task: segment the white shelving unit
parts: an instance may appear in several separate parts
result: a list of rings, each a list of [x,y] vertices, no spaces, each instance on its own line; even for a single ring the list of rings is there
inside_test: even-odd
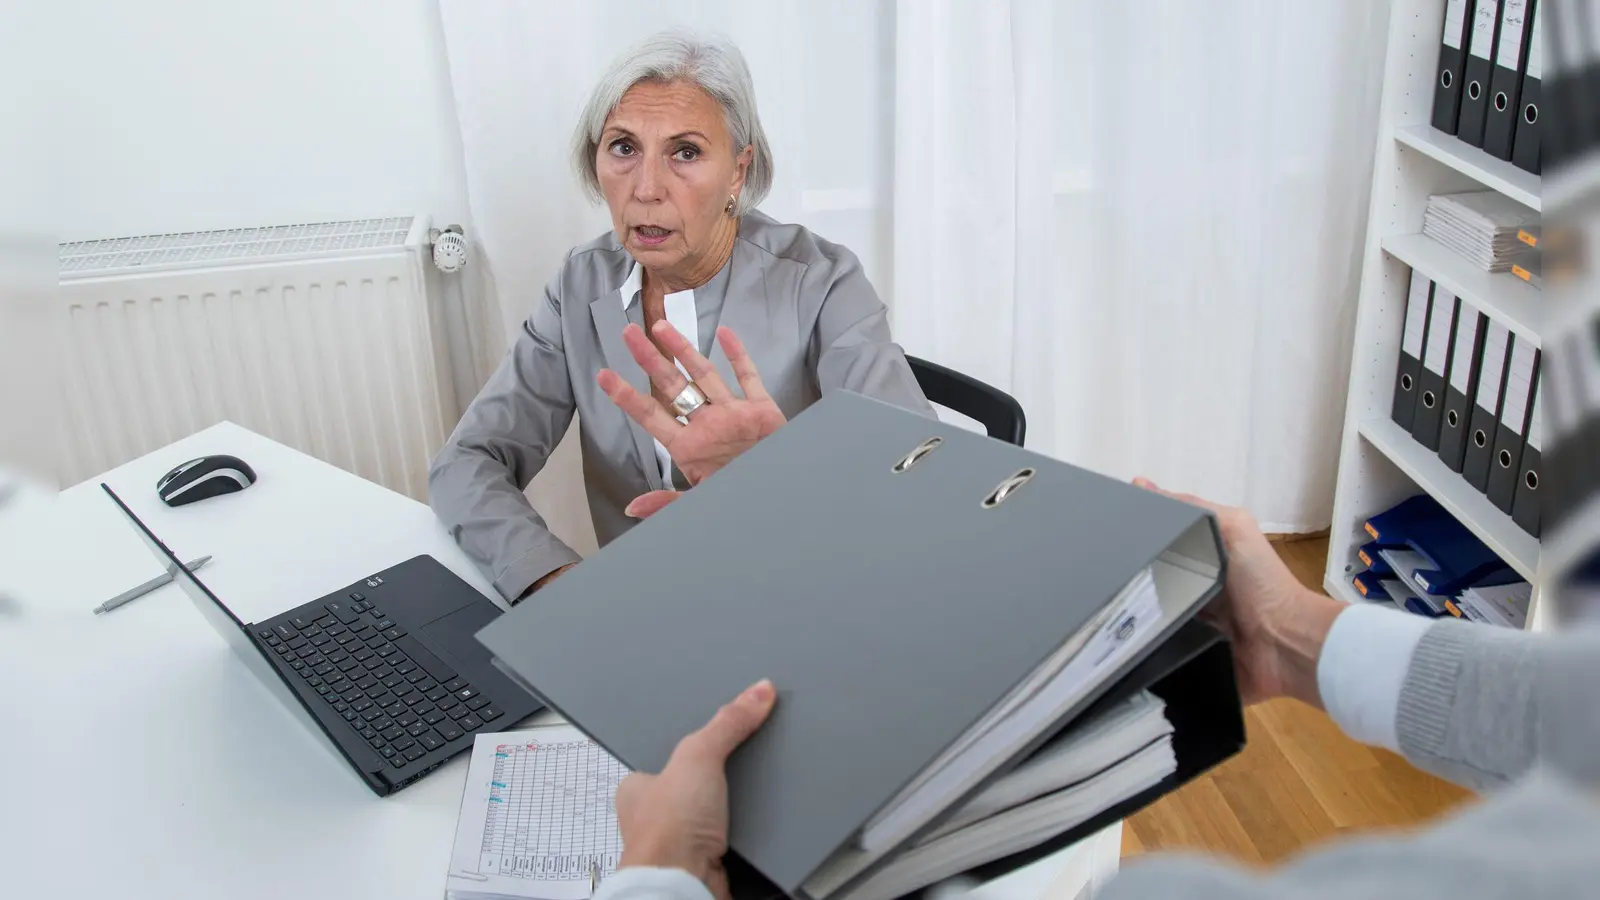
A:
[[[1510,274],[1485,272],[1442,244],[1422,234],[1403,234],[1382,238],[1381,245],[1383,251],[1409,267],[1421,270],[1446,289],[1504,324],[1521,339],[1537,341],[1548,332],[1545,326],[1547,308],[1541,290]]]
[[[1429,123],[1396,128],[1394,139],[1402,145],[1422,153],[1472,178],[1484,186],[1497,191],[1536,211],[1542,212],[1541,178],[1435,129]],[[1433,73],[1430,65],[1430,87]]]
[[[1392,9],[1362,280],[1357,311],[1345,423],[1324,584],[1331,596],[1351,602],[1365,602],[1350,584],[1350,576],[1362,567],[1355,553],[1368,539],[1362,527],[1367,517],[1419,492],[1428,493],[1535,586],[1529,627],[1543,628],[1540,606],[1540,543],[1392,421],[1390,413],[1410,271],[1414,268],[1507,325],[1519,338],[1540,342],[1549,310],[1539,290],[1510,275],[1486,273],[1420,232],[1429,195],[1490,188],[1535,211],[1542,211],[1542,179],[1430,127],[1436,68],[1446,0],[1395,0]]]

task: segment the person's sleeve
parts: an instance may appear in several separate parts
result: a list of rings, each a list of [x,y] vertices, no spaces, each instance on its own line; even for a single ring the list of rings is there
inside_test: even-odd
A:
[[[1127,863],[1098,896],[1098,900],[1341,900],[1376,897],[1416,900],[1475,900],[1479,898],[1527,896],[1576,897],[1592,895],[1598,868],[1593,851],[1600,836],[1600,805],[1578,784],[1550,773],[1540,773],[1481,803],[1467,804],[1452,815],[1411,833],[1379,833],[1333,840],[1271,869],[1247,868],[1218,859],[1178,853],[1152,853]]]
[[[704,884],[684,870],[672,868],[631,867],[621,869],[603,880],[591,900],[712,900],[712,895]]]
[[[523,492],[570,426],[575,403],[564,351],[559,300],[554,282],[546,290],[498,368],[467,410],[429,469],[429,503],[460,546],[508,602],[515,602],[537,579],[565,565],[579,561],[580,557],[550,532]]]
[[[1354,606],[1339,614],[1323,647],[1317,675],[1324,706],[1337,724],[1354,739],[1400,752],[1415,766],[1479,792],[1520,778],[1542,761],[1570,776],[1586,780],[1600,779],[1600,755],[1591,751],[1600,744],[1600,719],[1591,687],[1600,683],[1600,638],[1593,631],[1562,635],[1540,634],[1451,619],[1436,620],[1372,606]]]
[[[1339,613],[1325,641],[1317,667],[1318,686],[1325,710],[1348,736],[1363,743],[1399,751],[1397,720],[1400,698],[1417,645],[1433,623],[1429,618],[1372,605],[1352,605]]]
[[[831,265],[813,267],[807,278],[818,283],[805,285],[804,291],[817,291],[823,296],[813,336],[813,351],[817,384],[823,394],[840,389],[856,392],[932,418],[937,415],[919,387],[902,348],[891,339],[887,310],[866,276],[856,256],[846,248],[830,244]]]
[[[1561,634],[1537,633],[1450,620],[1435,624],[1418,644],[1399,703],[1397,723],[1401,750],[1414,765],[1478,791],[1516,780],[1540,764],[1587,784],[1600,783],[1600,679],[1600,632],[1587,628]]]

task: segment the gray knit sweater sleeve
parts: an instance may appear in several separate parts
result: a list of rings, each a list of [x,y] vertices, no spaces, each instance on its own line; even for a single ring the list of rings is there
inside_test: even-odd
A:
[[[1253,872],[1199,857],[1160,855],[1133,862],[1100,894],[1100,900],[1150,900],[1170,898],[1308,900],[1312,898],[1404,897],[1408,900],[1474,900],[1491,897],[1593,897],[1600,877],[1600,753],[1600,633],[1536,635],[1452,620],[1433,625],[1417,645],[1400,695],[1397,721],[1400,746],[1411,763],[1487,794],[1486,798],[1440,823],[1413,834],[1386,834],[1333,843],[1270,872]]]
[[[1431,627],[1416,647],[1400,698],[1397,727],[1401,750],[1412,764],[1480,792],[1525,776],[1540,760],[1584,779],[1596,775],[1585,767],[1585,756],[1600,756],[1600,752],[1579,752],[1596,746],[1593,725],[1598,716],[1582,716],[1580,686],[1600,684],[1600,649],[1590,636],[1543,636],[1447,619]]]

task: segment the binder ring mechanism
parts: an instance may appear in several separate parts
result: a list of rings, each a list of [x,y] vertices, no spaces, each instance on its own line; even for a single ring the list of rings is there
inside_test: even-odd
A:
[[[1021,469],[1001,482],[995,489],[986,496],[980,504],[982,508],[991,509],[1003,502],[1017,490],[1031,480],[1036,475],[1036,470],[1030,466]],[[894,464],[892,470],[895,474],[906,472],[943,443],[943,438],[935,436],[925,440]]]
[[[1033,478],[1037,471],[1029,466],[1020,470],[1000,483],[981,503],[982,508],[991,509],[1003,502],[1014,492]]]
[[[943,438],[935,436],[924,441],[897,462],[892,468],[893,473],[901,473],[905,472],[943,443]]]

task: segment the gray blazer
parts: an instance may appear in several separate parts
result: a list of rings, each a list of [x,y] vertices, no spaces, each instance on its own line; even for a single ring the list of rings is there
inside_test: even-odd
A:
[[[642,303],[633,302],[625,312],[619,292],[635,263],[611,232],[571,251],[537,303],[501,364],[467,410],[429,470],[430,504],[460,545],[508,601],[516,599],[537,580],[580,556],[550,533],[523,493],[578,413],[586,492],[598,539],[602,547],[636,523],[623,512],[634,497],[664,487],[651,436],[611,403],[595,382],[600,368],[611,367],[642,392],[649,392],[648,378],[629,353],[620,335],[630,320],[642,325]],[[766,387],[787,418],[792,418],[828,391],[844,388],[933,416],[900,347],[891,341],[885,309],[851,250],[825,241],[802,226],[778,223],[757,211],[743,217],[730,261],[711,281],[695,290],[699,347],[731,387],[738,384],[713,334],[719,325],[729,326],[745,344]]]

